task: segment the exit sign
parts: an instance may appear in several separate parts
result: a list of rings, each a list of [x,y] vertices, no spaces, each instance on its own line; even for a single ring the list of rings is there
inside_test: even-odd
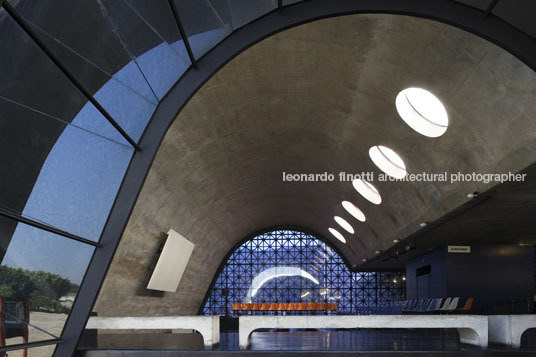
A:
[[[470,253],[471,251],[471,250],[470,246],[448,246],[448,253]]]

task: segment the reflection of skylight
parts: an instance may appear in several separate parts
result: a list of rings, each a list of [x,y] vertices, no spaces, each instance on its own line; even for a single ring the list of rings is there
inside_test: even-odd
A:
[[[273,279],[280,277],[285,277],[296,276],[304,278],[309,280],[315,284],[319,284],[319,281],[309,273],[297,267],[286,266],[280,267],[276,266],[265,270],[260,273],[254,278],[252,282],[246,298],[246,302],[251,302],[251,298],[255,296],[260,288],[267,282]]]
[[[382,200],[378,190],[374,186],[368,182],[364,180],[359,179],[355,179],[352,183],[357,192],[361,194],[367,200],[374,204],[381,204]]]
[[[343,235],[336,230],[332,228],[330,228],[328,229],[330,233],[343,243],[346,243],[346,241]]]
[[[374,146],[369,149],[369,155],[371,159],[377,167],[381,169],[386,174],[397,179],[401,179],[405,177],[407,173],[405,163],[398,154],[391,149],[387,147],[383,146]]]
[[[328,260],[329,258],[325,252],[321,250],[319,250],[315,252],[319,255],[322,255],[320,256],[324,258],[322,259]]]
[[[348,213],[349,213],[355,218],[362,222],[365,222],[366,220],[364,213],[357,207],[352,203],[348,201],[344,201],[343,200],[342,205]]]
[[[438,137],[442,135],[446,132],[448,125],[448,115],[442,103],[438,98],[428,91],[420,88],[407,88],[399,93],[396,99],[396,108],[401,118],[414,130],[423,135],[430,137]]]
[[[354,234],[354,230],[352,226],[345,220],[342,218],[338,216],[335,216],[334,219],[341,227],[351,234]]]

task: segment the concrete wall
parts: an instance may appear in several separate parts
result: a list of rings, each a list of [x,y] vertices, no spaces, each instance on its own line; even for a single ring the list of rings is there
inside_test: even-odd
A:
[[[303,173],[379,171],[369,159],[368,148],[379,143],[393,148],[403,157],[410,172],[516,172],[536,161],[536,75],[512,56],[473,35],[446,25],[426,20],[394,15],[355,15],[323,20],[294,28],[264,40],[235,58],[210,79],[190,101],[169,129],[156,156],[102,288],[95,309],[102,316],[193,314],[197,312],[216,270],[233,245],[250,233],[274,225],[295,225],[311,229],[331,240],[352,265],[358,266],[362,261],[419,229],[419,222],[435,220],[467,201],[467,192],[484,191],[493,185],[473,182],[444,183],[440,182],[375,182],[383,197],[383,204],[377,207],[360,197],[349,182],[282,182],[282,172]],[[446,104],[451,124],[446,134],[436,139],[426,138],[410,129],[398,116],[394,100],[399,91],[410,86],[421,86],[437,94]],[[145,288],[165,232],[172,228],[197,245],[176,293],[152,293]],[[348,236],[346,245],[329,236],[327,229],[334,224],[333,215],[339,215],[354,223],[357,233]],[[352,200],[366,213],[367,221],[361,224],[349,217],[340,204],[342,200]]]

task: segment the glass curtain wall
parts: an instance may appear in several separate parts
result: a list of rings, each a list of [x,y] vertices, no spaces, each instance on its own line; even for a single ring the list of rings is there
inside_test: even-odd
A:
[[[138,142],[161,100],[196,60],[234,31],[277,7],[277,0],[201,0],[197,1],[175,0],[49,0],[45,1],[4,0],[29,27],[29,31],[23,29],[4,8],[0,7],[0,147],[0,186],[0,315],[4,328],[0,341],[0,348],[28,342],[61,339],[62,330],[99,240],[135,149],[131,144]],[[78,83],[74,83],[31,37],[30,32],[36,36]],[[54,345],[28,349],[29,356],[51,355]],[[132,141],[130,141],[107,119],[103,109]],[[102,108],[98,108],[88,99],[87,92]],[[10,357],[23,351],[10,351]],[[173,12],[172,3],[176,8],[177,18]]]

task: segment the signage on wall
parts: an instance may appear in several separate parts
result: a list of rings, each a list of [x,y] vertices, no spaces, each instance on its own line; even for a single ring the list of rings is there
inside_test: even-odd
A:
[[[470,253],[471,251],[471,250],[470,246],[448,246],[448,253]]]
[[[170,229],[165,243],[147,287],[147,289],[164,291],[169,292],[175,292],[180,282],[188,262],[192,254],[195,245],[176,231]]]

